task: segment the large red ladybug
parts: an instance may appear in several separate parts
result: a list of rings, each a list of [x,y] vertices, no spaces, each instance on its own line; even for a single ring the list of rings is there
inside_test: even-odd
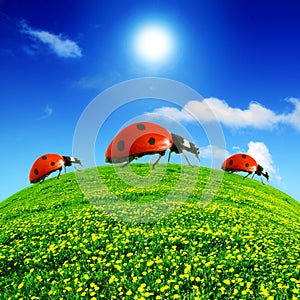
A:
[[[65,168],[70,166],[74,163],[82,165],[80,160],[79,159],[68,156],[62,156],[58,154],[44,154],[37,159],[32,166],[30,171],[29,176],[30,183],[35,183],[39,182],[42,183],[48,175],[49,175],[53,172],[59,170],[59,174],[58,174],[57,178],[59,178],[63,165]]]
[[[132,160],[137,159],[145,155],[154,154],[159,154],[159,156],[152,166],[153,169],[155,166],[168,149],[170,150],[168,159],[168,163],[172,152],[178,153],[182,153],[189,164],[191,165],[187,157],[184,153],[183,149],[196,155],[196,156],[199,161],[199,150],[195,144],[174,133],[170,133],[167,129],[157,124],[150,122],[139,122],[130,125],[121,130],[114,138],[109,145],[106,151],[106,162],[111,163],[120,163],[124,162],[123,167],[129,164]]]
[[[244,179],[253,173],[252,179],[253,178],[255,174],[259,176],[263,175],[267,180],[268,181],[269,180],[269,176],[268,172],[263,172],[263,167],[258,164],[257,164],[256,160],[249,155],[247,154],[235,154],[226,159],[222,164],[221,168],[229,173],[237,172],[241,171],[248,172],[248,174],[242,178],[244,178]]]

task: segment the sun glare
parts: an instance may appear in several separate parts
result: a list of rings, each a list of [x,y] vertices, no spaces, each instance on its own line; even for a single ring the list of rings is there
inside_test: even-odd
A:
[[[139,59],[146,63],[155,63],[153,64],[161,63],[169,59],[174,49],[174,43],[172,35],[170,31],[165,27],[161,25],[148,25],[143,27],[138,30],[135,36],[134,45],[135,51]]]

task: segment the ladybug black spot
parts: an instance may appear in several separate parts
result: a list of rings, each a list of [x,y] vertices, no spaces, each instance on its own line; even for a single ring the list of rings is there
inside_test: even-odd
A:
[[[154,145],[155,143],[155,138],[151,137],[148,141],[150,145]]]
[[[233,160],[230,160],[229,163],[230,167],[233,163]]]
[[[42,157],[43,160],[46,160],[47,158],[46,154],[45,156],[44,154]]]
[[[51,166],[55,166],[55,162],[52,161],[51,164]]]
[[[119,151],[123,151],[125,147],[124,141],[122,140],[118,142],[117,146]]]
[[[38,175],[39,172],[38,169],[34,169],[34,174],[37,175]]]
[[[249,167],[249,163],[246,163],[245,166],[248,167]]]
[[[145,130],[145,128],[146,128],[144,124],[140,123],[141,124],[137,124],[137,129],[140,130]]]
[[[241,157],[245,159],[247,156],[245,155],[241,155],[243,156]]]

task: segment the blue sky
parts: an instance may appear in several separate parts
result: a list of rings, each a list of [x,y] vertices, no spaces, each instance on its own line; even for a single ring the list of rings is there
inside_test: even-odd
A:
[[[90,1],[29,1],[1,0],[0,5],[0,43],[1,151],[2,163],[0,201],[29,185],[28,176],[30,168],[36,158],[45,153],[59,153],[63,155],[72,155],[73,137],[80,118],[87,107],[99,94],[114,86],[130,80],[152,76],[164,78],[184,84],[198,92],[204,99],[183,99],[180,107],[160,100],[144,99],[121,107],[106,119],[99,133],[99,140],[96,144],[95,157],[97,164],[104,164],[104,153],[111,139],[123,125],[141,116],[146,118],[153,113],[165,115],[181,123],[201,149],[201,164],[211,166],[211,154],[224,156],[240,152],[248,152],[271,174],[270,183],[300,201],[299,178],[298,171],[300,164],[299,150],[300,142],[300,2],[296,0],[270,1]],[[173,42],[172,53],[161,62],[142,61],[134,46],[135,38],[140,29],[147,24],[158,24],[169,31]],[[211,118],[217,118],[223,132],[226,144],[224,149],[215,145],[211,146],[198,125],[211,123]],[[99,119],[104,118],[99,108]]]

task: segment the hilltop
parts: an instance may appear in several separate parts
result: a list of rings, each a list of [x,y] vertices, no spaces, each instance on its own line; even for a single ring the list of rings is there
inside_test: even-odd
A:
[[[262,185],[259,181],[233,174],[225,174],[212,201],[203,206],[201,202],[203,192],[210,194],[209,176],[223,176],[223,172],[202,167],[193,168],[169,163],[165,168],[165,176],[146,187],[134,187],[120,179],[112,165],[80,171],[80,181],[75,173],[63,174],[60,179],[51,178],[40,184],[31,185],[8,198],[0,204],[0,293],[3,299],[193,299],[300,299],[300,203],[284,193],[268,185]],[[152,221],[134,222],[128,212],[124,215],[129,218],[123,222],[118,216],[119,210],[114,210],[121,196],[128,208],[147,205],[147,216],[151,216]],[[151,172],[148,164],[135,164],[122,170],[122,177],[129,179],[132,171],[139,176],[146,178]],[[100,185],[98,191],[91,190],[89,198],[83,193],[78,184],[92,185],[95,172],[99,173],[107,189]],[[152,214],[151,209],[165,196],[163,215]],[[94,207],[89,201],[94,201],[111,208],[110,214]],[[185,192],[192,181],[196,184],[191,194]],[[167,198],[175,188],[177,192]],[[183,194],[189,197],[179,199]],[[193,177],[197,170],[197,178]]]

